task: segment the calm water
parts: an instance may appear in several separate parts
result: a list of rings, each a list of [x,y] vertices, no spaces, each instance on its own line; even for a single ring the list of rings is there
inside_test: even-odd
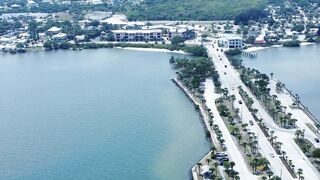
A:
[[[260,51],[257,52],[258,56],[256,59],[243,58],[244,60],[244,65],[255,68],[262,72],[269,74],[272,72],[275,73],[275,77],[282,81],[290,89],[295,93],[299,94],[304,105],[306,105],[317,118],[320,119],[320,97],[319,93],[320,85],[320,45],[309,45],[307,46],[302,46],[299,48],[273,48]]]
[[[209,144],[205,139],[201,122],[191,103],[183,94],[170,80],[175,74],[170,68],[168,61],[171,54],[167,53],[133,51],[116,49],[101,49],[99,50],[66,51],[28,53],[21,55],[0,55],[0,62],[0,161],[0,179],[149,179],[189,179],[189,170],[209,149]]]

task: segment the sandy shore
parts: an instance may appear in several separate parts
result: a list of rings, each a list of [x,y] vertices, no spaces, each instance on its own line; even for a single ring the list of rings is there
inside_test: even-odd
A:
[[[249,47],[249,48],[242,51],[246,52],[254,52],[266,49],[273,48],[284,47],[281,45],[274,45],[270,47]],[[300,45],[303,46],[308,45],[312,45],[316,43],[308,42],[301,42]]]
[[[118,47],[115,48],[130,50],[143,51],[161,52],[168,52],[172,53],[185,54],[190,54],[183,51],[179,50],[181,51],[171,51],[167,49],[163,49],[151,48],[142,48],[126,47],[124,48]]]
[[[309,45],[313,45],[317,43],[307,42],[301,42],[300,45],[302,46]]]

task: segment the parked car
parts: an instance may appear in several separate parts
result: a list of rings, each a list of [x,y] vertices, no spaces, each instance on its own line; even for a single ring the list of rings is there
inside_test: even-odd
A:
[[[221,152],[223,153],[218,153],[220,152],[216,153],[216,156],[219,157],[226,157],[227,155],[228,154]]]
[[[225,68],[227,68],[227,65],[225,65]]]
[[[240,104],[242,104],[242,101],[240,100],[237,102]]]
[[[253,121],[251,120],[249,120],[249,123],[252,127],[253,125]]]
[[[315,142],[319,143],[320,141],[318,138],[315,138]]]
[[[270,153],[270,155],[273,159],[275,157],[273,153]]]

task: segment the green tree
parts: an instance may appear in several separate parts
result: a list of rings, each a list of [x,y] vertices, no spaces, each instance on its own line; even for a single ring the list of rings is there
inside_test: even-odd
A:
[[[38,26],[35,20],[33,20],[29,22],[28,25],[28,29],[30,36],[31,39],[35,41],[37,41],[39,39],[38,32]]]
[[[320,158],[320,148],[316,148],[312,153],[312,156],[315,158]]]
[[[176,36],[171,39],[171,44],[174,45],[184,45],[184,39],[180,36]]]

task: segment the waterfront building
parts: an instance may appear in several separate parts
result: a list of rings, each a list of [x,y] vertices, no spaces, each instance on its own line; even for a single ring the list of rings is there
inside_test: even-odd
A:
[[[60,33],[61,32],[61,28],[56,27],[52,27],[46,31],[49,33],[47,34],[51,35],[55,35]]]
[[[240,50],[244,46],[242,37],[239,36],[234,34],[225,34],[221,35],[218,41],[219,48],[220,47],[229,49],[230,48],[240,48]]]
[[[76,38],[75,39],[80,42],[81,41],[85,41],[85,35],[78,35],[74,37]]]
[[[175,37],[178,36],[179,36],[185,39],[185,40],[193,38],[195,35],[194,31],[192,30],[187,29],[189,28],[170,28],[168,32],[168,40],[170,40]]]
[[[67,34],[63,33],[58,33],[60,34],[53,35],[52,38],[53,40],[58,42],[62,42],[66,40],[67,40]]]
[[[140,29],[142,30],[116,30],[112,31],[115,41],[137,41],[143,42],[144,41],[162,41],[162,30],[158,29],[150,30],[144,30]]]
[[[254,44],[261,45],[266,45],[266,42],[263,35],[260,35],[255,39]]]
[[[177,27],[165,25],[152,25],[154,26],[150,26],[142,27],[142,29],[160,29],[167,34],[167,39],[170,40],[175,37],[178,36],[179,36],[185,39],[185,40],[193,38],[195,35],[194,29],[188,26],[177,26]]]

